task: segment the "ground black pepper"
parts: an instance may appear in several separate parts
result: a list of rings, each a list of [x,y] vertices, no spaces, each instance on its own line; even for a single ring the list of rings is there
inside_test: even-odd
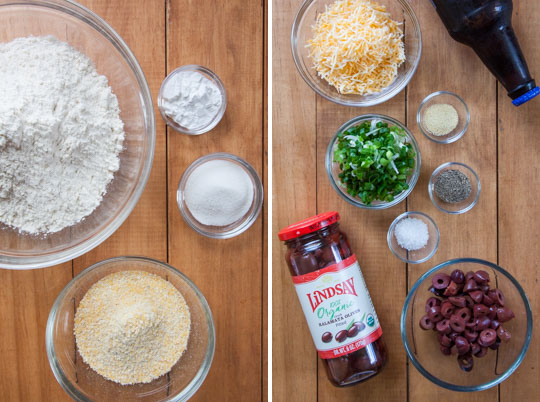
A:
[[[458,203],[463,201],[468,198],[471,193],[471,184],[469,178],[463,173],[457,170],[452,170],[443,171],[437,178],[434,185],[434,189],[437,196],[443,201],[449,203]]]

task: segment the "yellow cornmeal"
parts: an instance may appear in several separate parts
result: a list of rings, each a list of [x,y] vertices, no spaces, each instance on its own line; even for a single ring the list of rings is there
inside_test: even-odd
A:
[[[170,371],[186,349],[190,331],[190,313],[184,298],[174,286],[157,275],[141,271],[124,271],[111,274],[103,278],[92,286],[82,299],[75,314],[74,331],[78,350],[84,361],[99,374],[108,379],[121,384],[147,383]]]
[[[430,133],[436,136],[443,136],[448,134],[456,128],[459,122],[458,114],[456,110],[452,105],[446,104],[435,104],[428,107],[423,118],[423,125]]]

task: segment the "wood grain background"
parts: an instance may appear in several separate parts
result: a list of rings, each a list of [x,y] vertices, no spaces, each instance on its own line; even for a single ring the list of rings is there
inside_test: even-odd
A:
[[[258,0],[230,0],[217,3],[211,0],[82,0],[83,4],[102,17],[120,34],[134,52],[146,76],[155,102],[162,80],[177,66],[194,63],[206,66],[219,74],[227,90],[228,104],[224,118],[213,131],[197,137],[191,137],[167,130],[156,108],[156,148],[151,177],[136,208],[118,231],[99,247],[74,261],[50,268],[20,272],[0,270],[0,401],[53,401],[70,400],[54,379],[46,356],[44,331],[50,309],[57,295],[72,277],[93,263],[110,257],[122,255],[142,255],[168,262],[190,277],[207,298],[213,313],[217,337],[216,352],[211,370],[205,382],[193,399],[202,401],[219,400],[262,400],[267,392],[262,381],[266,349],[263,331],[265,327],[263,306],[266,302],[265,284],[266,272],[266,222],[263,214],[246,233],[230,240],[211,240],[197,234],[183,222],[176,204],[176,190],[180,177],[189,164],[204,154],[221,151],[236,154],[249,162],[264,180],[266,173],[265,86],[265,3]]]
[[[537,322],[528,354],[518,370],[503,384],[486,391],[470,394],[451,392],[435,386],[408,364],[399,333],[399,319],[408,288],[429,268],[450,258],[475,257],[498,263],[512,273],[525,288],[535,314],[540,306],[538,291],[540,234],[537,229],[540,170],[538,166],[540,111],[540,98],[518,108],[513,106],[505,91],[469,49],[451,40],[429,0],[410,0],[420,22],[424,42],[421,62],[408,88],[388,102],[371,108],[349,108],[336,105],[315,95],[296,71],[290,49],[290,31],[294,17],[301,4],[300,0],[275,0],[273,7],[273,223],[273,401],[356,401],[360,400],[401,401],[536,401],[540,392],[540,348]],[[367,382],[347,389],[337,389],[330,384],[318,359],[284,260],[285,248],[277,239],[276,232],[290,223],[327,210],[338,210],[342,217],[342,226],[357,254],[372,298],[383,327],[390,360],[382,374]],[[339,126],[351,117],[370,112],[387,114],[407,124],[418,140],[422,153],[421,178],[407,201],[384,211],[367,211],[356,208],[343,201],[330,186],[324,166],[324,155],[328,142]],[[406,210],[420,210],[433,217],[441,232],[441,242],[438,252],[428,263],[408,266],[393,257],[386,244],[386,233],[392,220]],[[460,161],[470,165],[481,176],[482,192],[479,202],[470,212],[456,217],[437,211],[429,199],[427,185],[431,172],[440,164],[448,161]],[[471,111],[471,123],[465,136],[454,144],[440,145],[425,139],[416,125],[417,108],[424,97],[437,90],[453,91],[464,98]],[[540,48],[537,37],[540,3],[534,0],[514,1],[514,25],[533,75],[540,79]]]

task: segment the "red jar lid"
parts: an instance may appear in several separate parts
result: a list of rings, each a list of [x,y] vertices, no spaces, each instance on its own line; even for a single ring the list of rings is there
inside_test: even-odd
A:
[[[281,230],[278,234],[279,239],[283,241],[292,239],[314,232],[337,222],[340,218],[339,213],[334,211],[320,214],[295,223]]]

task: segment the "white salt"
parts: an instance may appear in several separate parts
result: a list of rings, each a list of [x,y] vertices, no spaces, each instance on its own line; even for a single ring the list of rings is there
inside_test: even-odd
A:
[[[419,250],[427,245],[429,238],[428,228],[425,222],[417,218],[405,218],[398,222],[395,227],[394,232],[397,241],[400,246],[410,251]]]

